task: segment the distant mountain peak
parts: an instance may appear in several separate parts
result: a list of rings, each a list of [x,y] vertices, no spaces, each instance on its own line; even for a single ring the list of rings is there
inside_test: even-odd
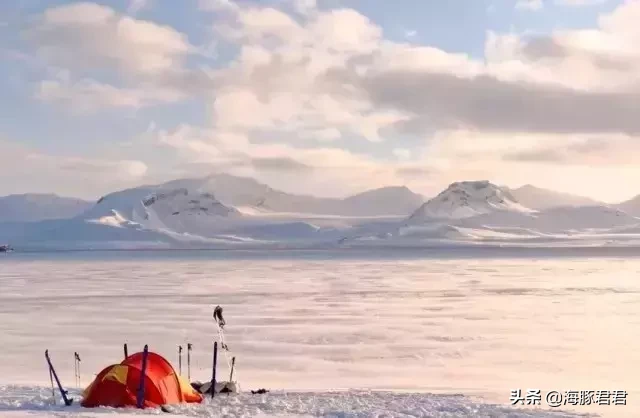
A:
[[[418,221],[431,218],[458,219],[465,218],[500,211],[533,212],[529,208],[522,206],[511,194],[507,189],[499,187],[487,180],[461,181],[450,184],[446,189],[424,204],[411,216],[409,220]]]
[[[14,194],[0,198],[0,222],[32,222],[44,220],[69,218],[78,215],[91,207],[91,203],[80,199],[63,197],[49,193],[26,193],[24,194]]]
[[[538,187],[530,184],[527,184],[515,189],[509,189],[512,195],[523,205],[537,210],[542,210],[557,207],[569,206],[572,207],[586,206],[603,205],[603,203],[590,198],[551,190]]]

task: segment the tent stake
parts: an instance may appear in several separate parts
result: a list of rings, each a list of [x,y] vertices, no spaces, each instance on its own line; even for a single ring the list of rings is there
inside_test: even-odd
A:
[[[127,343],[124,343],[124,357],[125,359],[128,358],[128,350]]]
[[[182,352],[183,350],[182,345],[179,345],[179,374],[182,375]]]

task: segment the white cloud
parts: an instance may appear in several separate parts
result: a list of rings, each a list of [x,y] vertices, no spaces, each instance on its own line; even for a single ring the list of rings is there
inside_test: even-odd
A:
[[[214,77],[223,87],[215,92],[212,110],[212,131],[233,132],[249,139],[260,132],[279,139],[275,145],[244,144],[243,155],[253,158],[289,158],[314,169],[305,176],[322,171],[321,161],[335,161],[339,154],[346,165],[335,169],[344,181],[364,166],[368,174],[360,180],[375,188],[377,181],[404,181],[427,192],[464,177],[498,178],[508,183],[507,171],[526,164],[528,176],[540,168],[557,176],[561,166],[574,165],[583,175],[589,164],[601,174],[607,159],[626,165],[628,155],[637,155],[630,141],[613,141],[617,134],[636,139],[640,133],[635,110],[640,94],[635,87],[639,67],[635,10],[640,2],[631,2],[600,19],[599,27],[589,30],[566,30],[543,36],[489,34],[484,62],[462,54],[454,54],[432,47],[385,41],[380,28],[354,10],[315,11],[303,19],[295,19],[278,9],[234,6],[234,17],[216,20],[215,29],[226,41],[240,47],[240,53],[228,68],[217,71]],[[342,141],[353,141],[353,134],[375,141],[391,141],[390,154],[396,157],[381,161],[341,151]],[[294,145],[298,139],[332,140],[328,153],[317,155]],[[423,149],[411,149],[393,141],[404,136],[425,138]],[[596,145],[602,142],[612,144],[604,159],[576,144]],[[538,174],[528,180],[552,183],[552,177]]]
[[[556,0],[557,5],[558,4],[577,7],[575,6],[587,6],[605,3],[610,0]]]
[[[317,11],[317,0],[290,0],[293,4],[295,10],[300,14],[304,15],[308,15],[313,13]]]
[[[414,38],[417,36],[417,31],[415,30],[406,30],[405,33],[405,38],[409,39]]]
[[[150,7],[152,3],[152,0],[130,0],[129,5],[127,9],[128,14],[133,15],[137,14],[138,12],[142,10]]]
[[[84,79],[74,83],[58,80],[46,80],[39,83],[36,93],[36,97],[45,102],[58,103],[80,113],[86,113],[108,108],[124,108],[137,109],[154,104],[175,102],[183,97],[177,92],[158,89],[124,89],[101,83],[88,79]]]
[[[410,158],[411,158],[411,152],[409,149],[401,148],[394,148],[392,152],[398,159],[402,160],[406,160]]]
[[[518,0],[516,4],[516,8],[519,9],[530,10],[534,11],[541,10],[544,6],[544,5],[542,0]]]
[[[238,10],[238,7],[233,0],[198,0],[198,5],[200,10],[209,11],[217,11],[215,12],[224,11],[229,11],[234,12]]]
[[[206,127],[185,126],[156,133],[159,142],[176,150],[182,164],[226,165],[247,174],[268,175],[279,184],[303,188],[327,188],[331,179],[344,191],[402,181],[428,192],[436,190],[449,180],[483,177],[509,182],[508,172],[522,165],[524,174],[513,177],[550,183],[566,166],[576,166],[576,172],[613,173],[610,160],[624,166],[638,152],[633,143],[640,135],[637,105],[640,101],[640,31],[636,22],[640,19],[640,1],[629,1],[600,18],[594,29],[558,30],[546,35],[489,34],[483,60],[433,47],[386,40],[381,28],[358,11],[345,8],[327,10],[310,1],[283,0],[276,5],[220,0],[200,0],[199,5],[210,12],[215,40],[239,52],[229,63],[196,73],[186,67],[186,59],[195,50],[186,37],[172,28],[123,16],[106,7],[87,4],[63,6],[47,11],[30,34],[39,55],[55,65],[70,69],[70,76],[48,79],[39,86],[42,100],[66,103],[84,110],[109,107],[136,108],[198,96],[207,99],[210,118]],[[124,82],[118,88],[78,71],[94,67],[116,70]],[[300,169],[295,186],[282,172]],[[527,7],[539,8],[544,4],[540,1],[527,1]],[[366,154],[378,155],[385,149],[386,158],[374,158]],[[358,154],[348,149],[366,150]]]
[[[37,53],[48,61],[69,68],[114,68],[125,75],[146,76],[169,70],[176,66],[180,67],[188,54],[195,51],[185,36],[171,27],[133,18],[119,14],[110,8],[92,3],[73,3],[48,9],[27,33],[28,38],[36,47]]]
[[[37,96],[44,101],[66,104],[76,110],[93,111],[110,107],[121,108],[137,108],[186,100],[211,88],[213,82],[206,70],[195,70],[187,68],[186,61],[189,55],[202,53],[190,44],[186,36],[171,27],[123,15],[108,7],[92,3],[74,3],[50,8],[35,19],[25,33],[37,56],[46,63],[57,78],[44,80],[38,84]],[[150,5],[148,0],[130,2],[130,13]],[[61,72],[66,74],[63,80],[58,77]]]
[[[52,191],[64,195],[88,198],[96,198],[101,194],[111,192],[120,188],[136,185],[145,178],[149,170],[145,163],[137,160],[92,158],[64,155],[58,155],[46,154],[12,141],[0,141],[0,178],[11,178],[12,182],[5,182],[0,188],[0,194],[35,192],[48,193]]]

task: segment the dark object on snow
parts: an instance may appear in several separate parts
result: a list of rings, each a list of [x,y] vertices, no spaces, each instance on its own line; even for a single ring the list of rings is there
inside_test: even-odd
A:
[[[216,393],[237,393],[237,387],[234,382],[224,382],[216,381]],[[211,394],[211,383],[207,382],[203,383],[198,381],[193,381],[195,382],[191,382],[191,387],[198,392],[202,394]]]
[[[145,345],[143,350],[142,363],[140,382],[137,392],[137,400],[136,404],[138,409],[142,409],[144,405],[145,393],[145,388],[144,384],[146,379],[146,373],[148,354],[148,345]]]
[[[220,327],[220,328],[224,328],[226,324],[222,314],[223,310],[218,304],[214,310],[213,316],[216,321]]]
[[[203,383],[198,381],[195,381],[190,383],[192,388],[198,392],[200,393],[204,393],[201,390]]]
[[[217,365],[217,353],[218,349],[217,346],[217,342],[214,342],[213,363],[212,374],[212,378],[210,383],[210,387],[213,389],[209,392],[211,393],[211,398],[214,398],[215,392],[216,373]]]
[[[192,344],[188,342],[187,347],[187,359],[188,377],[189,382],[190,380],[190,360],[191,356],[190,356],[192,348]]]
[[[55,379],[63,400],[66,406],[70,406],[73,402],[73,398],[68,398],[68,391],[63,389],[63,388],[49,356],[48,349],[45,352],[45,357],[48,364],[50,375]]]
[[[269,392],[268,390],[264,389],[260,389],[256,391],[252,390],[251,393],[254,394],[264,394]]]

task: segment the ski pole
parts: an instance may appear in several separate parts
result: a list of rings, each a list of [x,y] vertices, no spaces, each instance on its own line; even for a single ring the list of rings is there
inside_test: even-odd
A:
[[[211,396],[212,400],[214,398],[215,390],[216,374],[217,360],[217,356],[218,346],[217,342],[218,341],[214,342],[213,365],[212,375],[211,386]]]
[[[80,364],[81,360],[78,353],[76,351],[74,354],[74,358],[76,366],[77,378],[77,387],[80,388],[81,384]]]
[[[188,343],[187,348],[187,360],[188,374],[188,378],[189,382],[191,382],[190,375],[190,359],[191,355],[192,345],[191,343]]]
[[[233,375],[235,364],[235,355],[232,359],[232,363],[230,373],[229,383],[233,382]]]

